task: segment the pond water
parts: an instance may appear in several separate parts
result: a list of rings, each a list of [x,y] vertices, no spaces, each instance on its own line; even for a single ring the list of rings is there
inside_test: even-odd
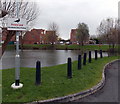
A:
[[[33,67],[37,66],[35,64],[37,60],[40,60],[42,65],[42,67],[47,66],[52,66],[60,64],[63,64],[67,62],[67,58],[70,57],[72,58],[72,61],[77,60],[79,54],[81,54],[81,51],[79,50],[25,50],[22,52],[21,50],[20,55],[21,64],[20,62],[21,67]],[[15,51],[6,51],[2,57],[2,59],[0,63],[3,66],[1,67],[0,68],[1,69],[14,68],[15,66]],[[103,56],[107,56],[109,55],[105,52],[103,52]],[[94,59],[94,52],[92,52],[92,56]],[[100,56],[98,52],[98,57]]]

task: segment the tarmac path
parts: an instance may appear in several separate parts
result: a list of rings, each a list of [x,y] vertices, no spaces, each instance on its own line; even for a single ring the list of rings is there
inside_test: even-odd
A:
[[[74,101],[77,102],[109,102],[107,103],[112,102],[116,102],[117,104],[118,100],[118,92],[120,93],[118,90],[118,72],[120,72],[120,69],[118,65],[120,65],[120,60],[119,60],[117,61],[116,61],[106,68],[106,80],[105,85],[102,89],[91,95],[81,99]]]

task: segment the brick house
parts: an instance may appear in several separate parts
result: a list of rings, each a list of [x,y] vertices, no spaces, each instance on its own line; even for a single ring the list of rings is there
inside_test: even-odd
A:
[[[1,36],[2,38],[2,44],[6,39],[7,34],[5,32],[3,36],[3,32]],[[11,42],[13,42],[14,44],[15,40],[15,36],[14,35],[10,41]]]
[[[77,29],[71,29],[70,38],[70,42],[73,44],[77,44],[77,36],[76,38]]]
[[[23,37],[20,36],[20,43],[25,44],[40,44],[51,43],[48,41],[54,41],[54,38],[51,37],[54,32],[52,31],[46,31],[43,29],[32,29],[31,31],[27,31]],[[10,41],[10,44],[12,42],[13,44],[16,40],[16,38],[14,35]],[[3,42],[6,38],[7,33],[6,35],[2,36],[2,40]],[[50,39],[47,39],[48,38]]]
[[[45,34],[44,41],[45,43],[50,44],[54,44],[58,41],[56,41],[57,37],[55,34],[56,34],[55,31],[47,30]]]
[[[71,29],[70,38],[70,42],[73,44],[79,44],[77,40],[77,35],[76,37],[77,29]],[[89,36],[86,41],[85,43],[84,41],[84,44],[88,44],[89,42]]]
[[[45,30],[43,29],[33,29],[30,31],[26,32],[23,38],[23,44],[39,44],[44,43]]]
[[[20,44],[22,42],[24,44],[33,44],[38,43],[36,44],[44,43],[44,39],[43,38],[45,34],[44,33],[45,30],[41,29],[32,29],[31,31],[27,31],[22,39],[20,35]],[[16,40],[15,34],[10,41],[10,43],[13,42],[13,44]],[[4,35],[6,34],[2,35],[2,41],[5,41],[6,39],[6,35],[8,34]]]

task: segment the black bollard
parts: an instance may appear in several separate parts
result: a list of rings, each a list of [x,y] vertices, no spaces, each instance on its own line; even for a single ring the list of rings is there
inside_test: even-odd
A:
[[[83,64],[84,65],[86,65],[86,61],[87,55],[88,54],[84,53]]]
[[[91,63],[91,51],[89,51],[89,63]]]
[[[95,50],[95,60],[97,60],[97,50]]]
[[[78,58],[78,69],[81,69],[81,55],[79,55]]]
[[[102,54],[102,50],[100,50],[100,58],[103,58]]]
[[[67,72],[67,76],[68,78],[72,78],[72,67],[71,58],[68,58],[68,65]]]
[[[37,61],[36,64],[36,80],[35,84],[38,85],[42,84],[41,83],[41,65],[40,61]]]

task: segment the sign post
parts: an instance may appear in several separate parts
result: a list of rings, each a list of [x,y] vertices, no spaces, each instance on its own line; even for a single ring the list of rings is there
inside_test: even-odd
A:
[[[20,32],[18,31],[23,31],[27,29],[26,26],[26,20],[24,19],[19,18],[19,14],[18,16],[19,12],[18,2],[16,2],[17,6],[16,4],[17,10],[16,9],[17,18],[8,18],[8,22],[7,27],[8,30],[12,30],[16,31],[16,49],[15,64],[15,68],[16,66],[15,71],[15,83],[14,83],[10,86],[14,89],[18,89],[23,87],[23,85],[24,84],[20,83],[20,61],[19,46],[19,34]]]

